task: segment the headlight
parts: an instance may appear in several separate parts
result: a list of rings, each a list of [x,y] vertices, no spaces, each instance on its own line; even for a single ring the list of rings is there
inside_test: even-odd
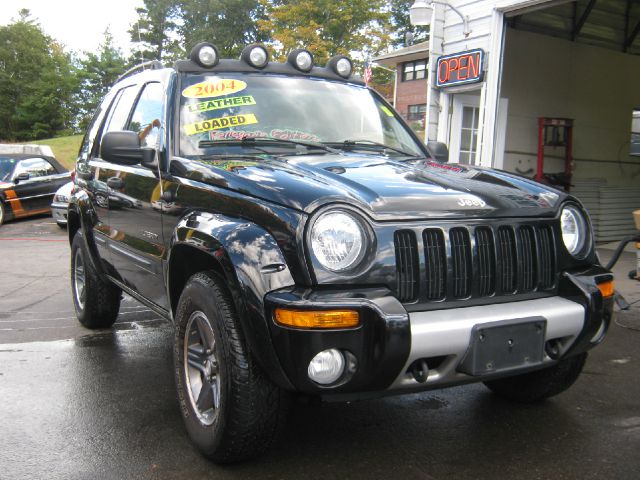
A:
[[[580,256],[584,251],[587,241],[588,230],[586,221],[583,215],[577,207],[569,205],[564,207],[561,214],[561,224],[562,238],[565,246],[571,255],[576,256]]]
[[[61,195],[54,195],[53,201],[56,202],[63,203],[67,203],[69,202],[69,198],[67,196]]]
[[[324,268],[336,272],[343,271],[355,266],[364,254],[365,235],[361,223],[351,214],[341,211],[334,211],[323,214],[315,221],[311,231],[311,248],[315,257]]]

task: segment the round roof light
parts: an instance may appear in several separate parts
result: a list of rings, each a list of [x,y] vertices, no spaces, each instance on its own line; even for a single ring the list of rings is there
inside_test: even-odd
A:
[[[344,56],[340,55],[341,56],[335,56],[330,59],[327,65],[327,67],[334,71],[335,73],[344,78],[348,78],[351,74],[353,69],[352,63],[350,59]]]
[[[219,59],[218,51],[214,44],[204,42],[196,45],[192,50],[190,54],[190,60],[205,68],[210,68],[214,66],[218,63]]]
[[[297,69],[304,72],[309,72],[313,67],[313,58],[312,54],[308,51],[303,49],[296,49],[291,52],[288,57],[288,62]]]
[[[268,52],[263,46],[259,45],[248,45],[242,52],[241,56],[241,60],[256,68],[264,68],[267,64],[269,60]]]

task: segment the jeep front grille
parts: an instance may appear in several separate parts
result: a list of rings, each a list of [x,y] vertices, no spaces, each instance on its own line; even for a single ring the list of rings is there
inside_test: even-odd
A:
[[[541,223],[533,225],[516,225],[463,227],[459,226],[400,230],[396,231],[394,236],[396,257],[396,294],[402,303],[431,302],[489,297],[496,295],[514,295],[552,289],[556,281],[556,262],[553,232],[550,225]]]

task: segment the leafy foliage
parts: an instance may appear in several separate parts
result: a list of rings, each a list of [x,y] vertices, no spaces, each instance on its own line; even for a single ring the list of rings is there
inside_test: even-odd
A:
[[[97,52],[98,53],[85,52],[84,58],[78,61],[77,77],[79,86],[75,96],[77,108],[77,116],[80,130],[84,130],[93,113],[97,108],[101,100],[118,78],[125,72],[129,65],[122,52],[113,45],[113,38],[108,29],[104,34],[104,39]]]
[[[69,55],[64,52],[60,45],[44,34],[40,26],[31,19],[29,10],[24,9],[19,12],[20,18],[7,26],[0,26],[0,137],[4,140],[29,140],[51,136],[64,131],[71,127],[74,110],[72,102],[72,93],[77,88],[77,84]]]
[[[339,0],[260,0],[267,13],[267,18],[258,21],[259,28],[271,38],[274,47],[281,57],[285,56],[290,50],[303,47],[309,49],[314,55],[318,63],[323,63],[335,54],[348,54],[353,51],[361,51],[367,54],[376,54],[388,45],[389,37],[389,13],[385,7],[386,2],[382,0],[353,0],[346,2]]]
[[[423,42],[429,39],[429,27],[419,26],[414,26],[410,24],[410,15],[409,17],[410,8],[413,4],[415,0],[388,0],[390,8],[391,16],[391,21],[393,28],[393,34],[391,38],[391,45],[395,47],[400,47],[409,46],[406,41],[406,35],[410,32],[413,36],[412,44]]]
[[[176,37],[177,23],[180,11],[180,0],[144,0],[144,6],[136,8],[138,15],[138,20],[134,23],[129,31],[132,42],[140,44],[140,50],[134,56],[136,61],[161,60],[173,60],[181,53],[178,41]]]
[[[244,47],[252,43],[265,41],[267,37],[258,29],[256,21],[264,18],[264,6],[257,0],[181,0],[180,5],[180,13],[181,25],[178,29],[184,50],[187,52],[196,44],[203,41],[209,41],[217,46],[222,56],[227,58],[238,57]]]

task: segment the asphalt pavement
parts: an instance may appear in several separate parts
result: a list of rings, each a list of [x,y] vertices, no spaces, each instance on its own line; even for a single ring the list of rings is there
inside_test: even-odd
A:
[[[500,400],[479,384],[438,391],[359,402],[319,405],[294,402],[285,432],[271,452],[255,461],[229,467],[218,467],[200,456],[190,443],[179,415],[173,382],[171,354],[172,328],[145,307],[126,297],[119,320],[112,330],[88,331],[77,324],[71,301],[69,274],[69,247],[66,235],[49,217],[7,223],[0,230],[0,479],[335,479],[640,479],[640,383],[637,376],[640,359],[640,283],[627,279],[627,273],[635,264],[635,253],[625,252],[616,269],[619,289],[632,305],[629,312],[619,312],[604,344],[592,351],[582,376],[570,390],[542,404],[523,406]],[[612,250],[603,248],[600,253],[605,262]]]

